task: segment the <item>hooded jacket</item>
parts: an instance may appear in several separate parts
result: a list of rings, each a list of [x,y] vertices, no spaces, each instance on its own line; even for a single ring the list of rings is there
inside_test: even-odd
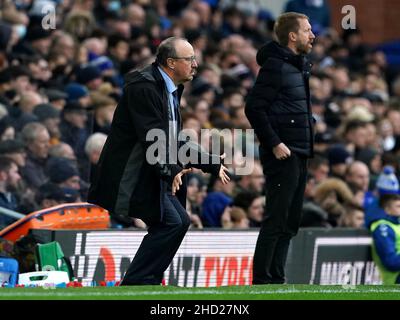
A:
[[[271,149],[282,142],[286,144],[291,151],[307,157],[313,157],[313,121],[310,104],[309,81],[311,65],[304,56],[294,54],[289,48],[281,46],[276,41],[271,41],[262,47],[257,54],[257,62],[261,67],[255,84],[246,101],[245,113],[261,144],[260,156],[273,156]]]
[[[154,63],[141,70],[126,74],[123,94],[115,111],[110,132],[101,154],[96,172],[93,177],[88,196],[88,202],[96,204],[108,210],[111,215],[136,217],[141,219],[147,224],[158,222],[162,219],[162,211],[163,195],[171,184],[175,176],[183,169],[184,165],[178,161],[170,161],[169,149],[165,148],[165,157],[158,158],[155,163],[147,159],[146,154],[154,145],[154,140],[147,139],[148,132],[153,129],[158,129],[165,134],[158,137],[158,145],[168,146],[170,141],[168,134],[169,128],[170,110],[164,81],[158,69],[158,65]],[[198,159],[205,156],[209,157],[209,164],[201,164],[187,163],[185,167],[195,167],[207,172],[218,174],[220,166],[219,156],[204,155],[197,149]],[[186,203],[186,180],[184,175],[182,185],[176,195],[185,209]],[[183,91],[183,85],[179,85],[178,90],[179,100]]]
[[[400,217],[397,217],[388,215],[382,210],[380,213],[380,220],[377,214],[374,218],[369,219],[367,223],[371,232],[373,240],[372,251],[372,256],[380,271],[383,280],[383,284],[387,285],[396,284],[400,284]]]

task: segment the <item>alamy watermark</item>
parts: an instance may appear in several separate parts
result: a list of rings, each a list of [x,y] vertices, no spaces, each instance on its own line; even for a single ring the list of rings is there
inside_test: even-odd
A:
[[[346,15],[342,18],[341,25],[344,30],[352,29],[356,29],[356,10],[354,6],[350,5],[346,5],[342,7],[341,13]]]
[[[45,4],[44,4],[40,12],[44,15],[41,22],[42,28],[46,30],[52,29],[56,29],[56,9],[55,4],[47,3]]]
[[[174,164],[180,163],[185,165],[190,164],[194,165],[199,164],[203,165],[216,164],[221,162],[220,155],[225,154],[223,161],[224,165],[229,166],[235,175],[248,175],[252,173],[254,168],[254,155],[255,137],[253,129],[241,130],[243,129],[224,129],[220,130],[216,129],[201,129],[199,133],[192,129],[183,129],[179,134],[177,138],[173,138],[173,129],[172,122],[169,131],[169,136],[172,138],[168,139],[165,131],[161,129],[153,129],[149,130],[146,136],[146,141],[151,143],[146,152],[146,159],[149,164],[163,163]]]

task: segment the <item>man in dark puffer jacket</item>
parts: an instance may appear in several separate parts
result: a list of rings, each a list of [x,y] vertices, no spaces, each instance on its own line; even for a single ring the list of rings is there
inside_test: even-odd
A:
[[[307,159],[313,155],[313,121],[310,105],[309,80],[311,65],[304,56],[311,51],[314,38],[307,16],[298,13],[290,12],[281,15],[276,22],[274,28],[279,43],[273,41],[268,43],[260,49],[257,55],[257,62],[261,67],[255,85],[247,99],[245,112],[260,142],[260,155],[266,177],[266,204],[265,213],[256,246],[253,264],[253,284],[284,283],[285,279],[284,269],[288,250],[291,238],[297,233],[301,219],[301,211],[306,180],[307,168]]]

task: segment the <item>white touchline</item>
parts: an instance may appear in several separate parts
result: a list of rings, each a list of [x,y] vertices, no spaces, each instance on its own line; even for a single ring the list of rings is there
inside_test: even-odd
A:
[[[0,297],[13,297],[46,296],[50,298],[52,296],[62,296],[69,297],[80,296],[84,297],[97,296],[144,296],[167,295],[176,295],[189,294],[200,295],[204,294],[223,295],[260,295],[267,294],[271,295],[276,294],[287,294],[300,293],[298,294],[306,293],[334,293],[349,294],[362,293],[366,294],[371,293],[400,293],[400,289],[390,288],[377,288],[376,289],[360,290],[356,289],[346,290],[329,289],[319,290],[305,289],[307,290],[290,289],[268,290],[241,292],[222,291],[216,292],[212,290],[190,291],[186,290],[169,292],[165,291],[137,292],[87,292],[56,292],[52,291],[48,292],[25,292],[21,291],[15,292],[10,291],[8,292],[0,292]]]

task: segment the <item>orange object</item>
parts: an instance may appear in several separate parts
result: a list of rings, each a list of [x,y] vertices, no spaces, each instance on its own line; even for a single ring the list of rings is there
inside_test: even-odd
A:
[[[98,206],[84,202],[81,203],[68,203],[37,211],[29,214],[23,218],[8,226],[0,231],[0,236],[10,241],[14,242],[26,235],[27,235],[30,229],[108,229],[110,220],[108,211]]]

